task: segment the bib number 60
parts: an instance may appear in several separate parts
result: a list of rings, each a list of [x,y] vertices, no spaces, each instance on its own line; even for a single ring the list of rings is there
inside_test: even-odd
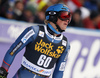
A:
[[[47,57],[46,55],[41,55],[39,58],[38,62],[36,63],[40,66],[42,66],[46,68],[47,67],[48,67],[52,59],[51,57]]]

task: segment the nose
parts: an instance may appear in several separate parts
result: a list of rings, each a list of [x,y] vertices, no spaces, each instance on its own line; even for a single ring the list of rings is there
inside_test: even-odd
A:
[[[69,19],[68,19],[64,21],[66,21],[66,22],[70,23]]]

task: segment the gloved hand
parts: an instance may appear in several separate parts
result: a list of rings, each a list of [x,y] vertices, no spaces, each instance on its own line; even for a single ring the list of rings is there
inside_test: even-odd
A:
[[[7,78],[8,72],[2,67],[0,67],[0,78]]]

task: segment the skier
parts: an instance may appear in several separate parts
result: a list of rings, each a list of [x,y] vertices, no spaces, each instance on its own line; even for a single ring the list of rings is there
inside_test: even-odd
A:
[[[45,15],[46,16],[45,25],[40,25],[27,27],[16,40],[12,45],[8,51],[7,52],[5,56],[1,67],[0,68],[0,78],[6,78],[8,74],[8,70],[12,63],[17,53],[25,47],[26,47],[25,52],[22,59],[22,63],[21,66],[13,77],[14,78],[49,78],[53,71],[52,78],[63,78],[63,74],[66,64],[68,53],[70,47],[69,43],[67,39],[62,33],[62,32],[66,30],[67,25],[70,23],[71,19],[71,14],[70,10],[66,5],[62,4],[59,3],[51,6],[47,8]],[[54,68],[54,72],[53,70]]]

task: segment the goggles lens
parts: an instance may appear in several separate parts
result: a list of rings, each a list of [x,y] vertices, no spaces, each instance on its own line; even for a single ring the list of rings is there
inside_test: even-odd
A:
[[[64,21],[64,20],[68,20],[71,21],[71,13],[66,11],[63,11],[59,13],[59,18]]]

